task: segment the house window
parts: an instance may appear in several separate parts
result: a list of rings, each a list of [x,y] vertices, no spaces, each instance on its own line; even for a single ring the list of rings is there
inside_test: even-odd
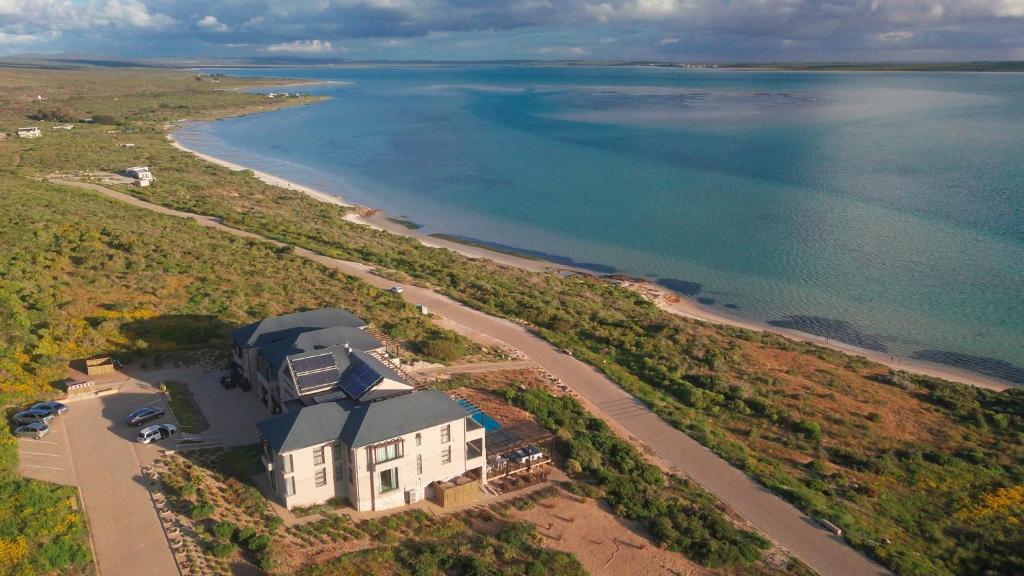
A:
[[[282,455],[282,463],[283,473],[288,474],[292,473],[294,471],[293,466],[293,458],[292,454]]]
[[[422,455],[417,455],[416,460],[417,472],[418,476],[423,474],[423,470]]]
[[[382,445],[380,445],[373,448],[374,463],[378,464],[401,458],[404,454],[402,448],[401,440]]]
[[[340,443],[336,443],[332,445],[332,450],[333,458],[336,462],[340,462],[342,458],[342,447]]]
[[[441,428],[441,443],[447,443],[451,441],[451,425],[449,424]]]
[[[318,468],[315,473],[315,485],[318,487],[325,486],[327,483],[327,477],[326,468]]]
[[[379,491],[381,494],[398,489],[398,468],[392,468],[392,469],[381,471],[380,476]]]
[[[314,465],[323,465],[325,461],[324,447],[320,447],[315,449],[313,455]]]
[[[421,434],[418,432],[415,436],[415,444],[417,447],[421,446],[422,440]]]
[[[451,447],[447,447],[442,450],[441,457],[442,464],[447,464],[451,463]]]
[[[286,489],[285,496],[291,496],[296,493],[295,486],[295,482],[294,477],[290,477],[286,479],[285,488]]]

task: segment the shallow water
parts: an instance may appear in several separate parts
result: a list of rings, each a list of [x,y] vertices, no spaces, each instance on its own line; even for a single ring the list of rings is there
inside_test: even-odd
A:
[[[802,330],[895,355],[931,359],[1024,384],[1024,162],[1024,75],[909,73],[789,73],[621,68],[469,66],[231,70],[227,73],[339,80],[352,83],[302,89],[333,97],[322,104],[186,127],[176,135],[191,148],[275,174],[413,220],[429,232],[463,236],[611,271],[655,278],[719,311]]]

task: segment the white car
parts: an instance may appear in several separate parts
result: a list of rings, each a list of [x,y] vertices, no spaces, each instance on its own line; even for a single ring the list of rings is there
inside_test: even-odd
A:
[[[146,444],[164,439],[172,436],[176,434],[177,430],[176,426],[172,424],[154,424],[139,431],[138,438],[139,442]]]
[[[389,291],[395,294],[401,294],[405,291],[404,290],[401,286],[393,286],[393,287],[389,289]]]

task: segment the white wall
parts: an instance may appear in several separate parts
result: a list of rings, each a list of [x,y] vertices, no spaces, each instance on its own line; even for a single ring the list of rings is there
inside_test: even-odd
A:
[[[276,455],[272,474],[276,475],[277,497],[288,509],[325,503],[332,497],[347,497],[352,506],[360,511],[383,510],[406,505],[406,491],[416,488],[419,500],[428,497],[427,488],[432,482],[448,480],[464,474],[468,469],[485,468],[486,453],[470,461],[466,460],[466,441],[483,437],[483,429],[475,430],[467,435],[465,419],[458,419],[448,423],[451,427],[450,442],[442,442],[442,425],[420,430],[421,442],[417,447],[415,433],[404,435],[404,453],[401,458],[378,464],[372,472],[368,468],[369,457],[367,446],[350,450],[341,443],[342,475],[335,478],[334,442]],[[399,488],[380,494],[379,472],[397,467]],[[324,465],[314,465],[314,452],[319,446],[324,446]],[[315,484],[316,469],[326,470],[326,484],[318,488]],[[296,493],[286,497],[288,479],[294,479]],[[451,450],[451,461],[446,464],[442,463],[442,452],[446,447]],[[292,472],[287,473],[284,461],[290,454],[292,461]],[[422,456],[422,474],[417,471],[417,455]],[[354,474],[355,483],[349,482],[348,474]]]

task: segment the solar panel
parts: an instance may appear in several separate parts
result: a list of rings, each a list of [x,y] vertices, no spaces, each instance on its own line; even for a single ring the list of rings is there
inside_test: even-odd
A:
[[[341,384],[342,389],[353,399],[358,399],[383,378],[372,368],[364,362],[360,361],[353,364],[343,377]]]
[[[329,369],[316,372],[306,373],[296,376],[296,383],[300,393],[304,394],[316,389],[322,388],[326,386],[332,386],[338,382],[338,374],[336,369]]]
[[[335,359],[332,353],[296,359],[291,361],[292,369],[295,374],[317,371],[335,367]]]

